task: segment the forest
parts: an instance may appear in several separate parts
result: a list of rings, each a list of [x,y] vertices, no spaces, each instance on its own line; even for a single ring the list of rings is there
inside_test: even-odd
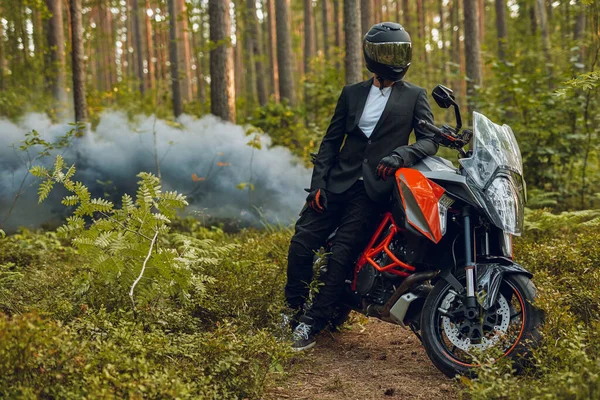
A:
[[[0,0],[0,398],[115,398],[306,399],[385,398],[412,394],[414,398],[531,399],[588,399],[600,397],[600,229],[600,0]],[[415,340],[402,357],[388,349],[375,371],[381,375],[409,359],[425,371],[417,377],[403,376],[402,383],[369,379],[357,358],[352,371],[337,370],[319,359],[319,347],[307,355],[292,353],[279,328],[289,241],[310,181],[311,161],[329,125],[342,87],[371,78],[363,59],[363,36],[373,24],[384,21],[400,22],[412,38],[413,59],[405,80],[430,91],[439,83],[452,89],[468,126],[474,110],[512,128],[521,149],[527,192],[524,234],[515,240],[515,258],[532,272],[539,293],[535,304],[546,313],[540,344],[531,352],[532,363],[517,375],[508,361],[482,355],[478,375],[446,381],[421,355],[421,344]],[[330,350],[354,335],[368,342],[375,323],[357,314],[331,340]],[[438,108],[430,97],[436,124],[454,124],[454,113]],[[438,154],[455,162],[455,154],[441,147]],[[351,352],[337,352],[347,360]],[[417,394],[420,387],[436,386]]]

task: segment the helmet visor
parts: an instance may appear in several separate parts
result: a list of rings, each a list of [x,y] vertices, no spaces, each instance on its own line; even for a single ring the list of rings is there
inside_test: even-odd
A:
[[[412,53],[412,46],[410,42],[389,42],[375,43],[365,40],[363,46],[365,55],[375,62],[385,65],[395,67],[405,67],[410,65]]]

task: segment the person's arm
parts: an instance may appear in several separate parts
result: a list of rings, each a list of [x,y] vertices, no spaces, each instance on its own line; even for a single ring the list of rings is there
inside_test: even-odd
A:
[[[426,91],[423,89],[419,95],[415,104],[413,115],[413,126],[417,140],[414,144],[398,147],[391,153],[399,155],[402,158],[404,166],[410,166],[427,156],[431,156],[435,155],[438,149],[438,144],[435,139],[435,135],[425,130],[417,124],[421,119],[433,124],[433,114],[428,100]]]
[[[338,154],[345,135],[345,128],[347,113],[348,112],[345,86],[340,95],[335,111],[325,135],[321,143],[318,153],[315,158],[314,163],[314,167],[311,182],[311,190],[320,188],[326,190],[326,179],[330,169],[333,165],[335,159]]]

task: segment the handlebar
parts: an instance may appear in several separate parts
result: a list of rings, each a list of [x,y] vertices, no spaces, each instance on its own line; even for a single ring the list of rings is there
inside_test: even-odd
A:
[[[453,128],[446,126],[439,128],[425,120],[418,121],[419,128],[420,127],[436,135],[437,140],[440,145],[450,148],[458,150],[462,157],[466,157],[467,153],[462,148],[468,144],[472,137],[472,131],[468,130],[463,130],[463,132],[459,134],[455,132]]]
[[[418,125],[423,129],[425,129],[438,136],[444,136],[444,133],[441,129],[425,120],[420,120],[419,122],[418,120]]]

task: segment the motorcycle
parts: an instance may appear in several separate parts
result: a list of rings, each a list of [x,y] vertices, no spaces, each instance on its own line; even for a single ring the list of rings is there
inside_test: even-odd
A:
[[[435,134],[440,145],[458,151],[460,168],[455,168],[451,162],[438,156],[428,157],[411,167],[398,169],[394,174],[395,184],[390,210],[385,212],[367,247],[357,259],[352,275],[346,282],[345,294],[338,307],[332,325],[341,325],[351,310],[410,329],[419,337],[430,359],[437,368],[449,377],[476,372],[478,355],[492,348],[498,348],[503,357],[509,357],[519,371],[531,344],[537,340],[543,315],[532,303],[536,295],[531,273],[513,260],[512,238],[522,233],[526,193],[520,149],[510,127],[497,125],[480,113],[473,113],[473,130],[462,130],[461,114],[452,90],[439,84],[431,94],[441,108],[455,108],[456,128],[445,125],[439,128],[424,121],[418,122],[421,127]],[[315,262],[326,272],[327,246]],[[474,149],[467,152],[463,148],[472,141]]]

